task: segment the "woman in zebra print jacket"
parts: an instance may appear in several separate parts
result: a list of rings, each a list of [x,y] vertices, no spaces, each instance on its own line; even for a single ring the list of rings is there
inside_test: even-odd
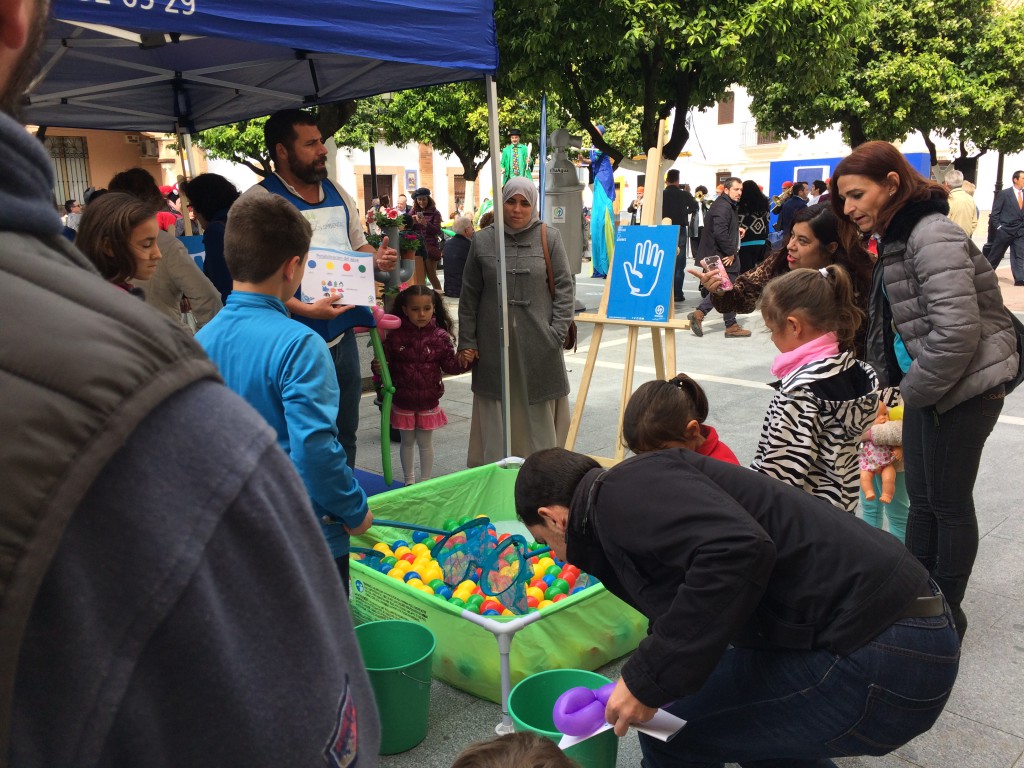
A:
[[[757,452],[751,468],[819,496],[841,509],[854,513],[859,499],[858,441],[875,418],[879,398],[876,375],[870,366],[856,359],[852,348],[854,335],[864,315],[854,303],[851,279],[842,267],[831,265],[818,270],[796,269],[773,280],[766,286],[760,303],[763,317],[780,352],[772,366],[777,392],[766,413]]]

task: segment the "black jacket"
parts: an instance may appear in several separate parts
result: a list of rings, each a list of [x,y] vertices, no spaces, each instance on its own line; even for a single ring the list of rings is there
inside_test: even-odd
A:
[[[760,474],[679,448],[635,456],[610,470],[596,469],[587,474],[572,499],[567,537],[567,560],[601,579],[606,588],[650,618],[649,634],[621,671],[630,691],[645,705],[656,707],[700,690],[729,644],[796,649],[827,649],[839,655],[849,655],[894,622],[924,589],[929,575],[899,541],[806,492]]]
[[[662,215],[670,219],[672,224],[685,228],[688,224],[689,218],[697,209],[697,202],[691,193],[678,186],[668,186],[663,190]]]
[[[732,256],[737,255],[739,248],[739,222],[737,205],[730,200],[727,195],[722,194],[712,203],[706,214],[704,230],[699,243],[696,260],[699,261],[711,255]],[[738,264],[733,268],[738,270]]]

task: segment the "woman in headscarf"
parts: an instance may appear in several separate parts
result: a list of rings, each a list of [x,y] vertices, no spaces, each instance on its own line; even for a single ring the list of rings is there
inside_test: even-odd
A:
[[[561,346],[573,317],[574,301],[572,278],[565,250],[557,230],[540,223],[537,210],[537,189],[529,178],[515,177],[505,184],[502,193],[508,305],[511,455],[524,457],[540,449],[564,445],[569,426],[568,383]],[[459,354],[464,363],[476,362],[472,373],[473,409],[467,465],[473,467],[505,458],[502,432],[501,381],[497,240],[493,224],[475,234],[465,268],[459,308]],[[555,296],[551,294],[542,242],[542,227],[545,231]]]

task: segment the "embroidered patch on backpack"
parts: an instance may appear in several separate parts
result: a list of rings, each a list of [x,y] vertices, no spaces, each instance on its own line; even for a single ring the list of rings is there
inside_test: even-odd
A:
[[[336,722],[331,737],[324,750],[324,755],[327,765],[331,768],[355,768],[358,763],[358,735],[357,710],[354,696],[350,685],[348,676],[346,675],[343,689],[340,697]]]

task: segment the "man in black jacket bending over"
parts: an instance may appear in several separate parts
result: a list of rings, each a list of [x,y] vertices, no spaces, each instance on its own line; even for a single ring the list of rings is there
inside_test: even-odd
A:
[[[630,725],[648,721],[660,707],[688,721],[675,739],[668,743],[640,734],[646,768],[714,768],[728,762],[760,768],[835,768],[830,757],[888,753],[930,728],[943,708],[958,673],[959,645],[949,611],[926,572],[897,540],[815,497],[777,480],[679,448],[643,454],[607,470],[588,457],[557,448],[531,454],[521,469],[515,487],[516,511],[536,539],[551,546],[555,554],[600,579],[608,590],[650,618],[649,634],[626,664],[606,708],[606,717],[621,737]]]

